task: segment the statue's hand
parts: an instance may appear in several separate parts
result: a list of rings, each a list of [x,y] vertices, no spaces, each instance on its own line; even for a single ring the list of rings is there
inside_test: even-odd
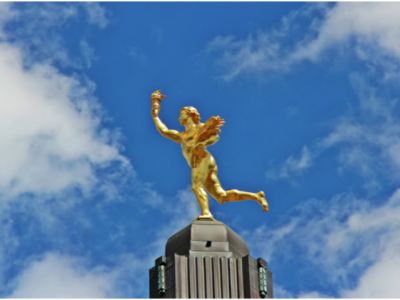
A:
[[[167,96],[161,94],[161,90],[157,90],[151,94],[151,98],[153,102],[153,99],[156,99],[160,101]]]
[[[160,104],[162,99],[166,97],[165,95],[162,95],[160,90],[156,90],[155,92],[151,94],[152,110],[152,115],[153,117],[157,117],[159,113],[160,109]]]

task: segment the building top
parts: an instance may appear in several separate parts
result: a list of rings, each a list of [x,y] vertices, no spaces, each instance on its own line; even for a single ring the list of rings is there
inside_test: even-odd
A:
[[[216,255],[237,257],[240,258],[250,254],[249,249],[245,241],[236,233],[222,222],[216,221],[198,220],[193,222],[189,225],[169,238],[166,245],[165,256],[168,256],[174,253],[181,255],[185,255],[190,253],[198,255]]]

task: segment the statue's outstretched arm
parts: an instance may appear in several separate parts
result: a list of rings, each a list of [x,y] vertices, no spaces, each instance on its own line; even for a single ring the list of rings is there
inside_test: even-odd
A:
[[[158,116],[160,109],[160,105],[161,101],[165,96],[160,94],[162,93],[158,90],[153,93],[151,97],[152,107],[152,115],[155,125],[157,129],[163,136],[168,138],[178,143],[181,143],[181,136],[179,132],[175,130],[168,129],[166,125],[162,122]]]

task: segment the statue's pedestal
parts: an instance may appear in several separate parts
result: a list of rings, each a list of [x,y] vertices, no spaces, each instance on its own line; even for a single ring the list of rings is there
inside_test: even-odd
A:
[[[150,298],[273,298],[272,274],[267,268],[267,262],[260,258],[256,260],[250,256],[249,248],[243,239],[236,233],[222,222],[202,220],[197,220],[169,238],[166,245],[165,256],[162,256],[155,261],[155,265],[150,271]]]

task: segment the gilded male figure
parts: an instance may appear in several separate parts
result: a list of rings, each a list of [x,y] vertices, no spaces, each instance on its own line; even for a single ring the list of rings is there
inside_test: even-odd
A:
[[[185,131],[181,132],[174,130],[168,129],[158,116],[160,109],[161,99],[165,98],[158,89],[151,95],[152,107],[152,116],[158,131],[164,136],[176,142],[181,144],[183,154],[192,170],[191,174],[192,182],[192,190],[196,197],[203,214],[198,218],[209,218],[214,219],[209,209],[208,195],[206,191],[220,203],[224,203],[231,201],[255,200],[261,205],[264,211],[268,211],[268,205],[263,190],[257,193],[253,193],[236,190],[225,191],[222,187],[217,176],[218,169],[214,157],[207,151],[207,147],[215,143],[219,140],[218,134],[225,121],[218,116],[212,117],[205,123],[200,123],[200,116],[197,110],[193,107],[185,107],[181,109],[180,114],[179,121],[181,125],[185,126]]]

